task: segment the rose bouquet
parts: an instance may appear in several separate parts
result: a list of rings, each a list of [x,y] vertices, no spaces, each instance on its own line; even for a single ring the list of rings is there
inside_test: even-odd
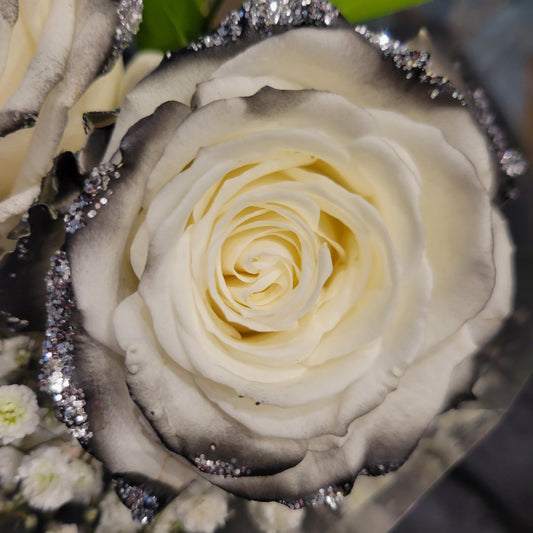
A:
[[[39,379],[41,389],[51,396],[58,416],[78,442],[52,486],[36,485],[60,461],[57,450],[40,444],[13,473],[31,506],[46,510],[70,501],[90,502],[101,489],[97,458],[115,480],[117,493],[137,521],[146,524],[173,499],[153,528],[169,531],[178,519],[187,530],[215,530],[228,514],[228,493],[260,502],[248,506],[259,525],[277,531],[298,527],[303,515],[286,511],[325,503],[336,509],[359,475],[380,475],[401,467],[436,415],[453,404],[477,377],[476,353],[496,333],[511,310],[513,293],[512,246],[506,223],[494,201],[499,189],[498,171],[512,178],[526,170],[521,158],[502,141],[501,129],[480,128],[477,120],[488,116],[481,100],[458,78],[451,81],[436,72],[428,54],[402,45],[387,35],[349,24],[334,6],[322,0],[254,0],[227,14],[215,31],[166,56],[156,68],[125,95],[120,110],[86,114],[87,138],[80,152],[63,152],[50,164],[64,130],[67,110],[95,78],[130,40],[140,15],[140,1],[72,5],[73,36],[52,47],[47,39],[31,61],[22,84],[0,115],[7,133],[38,118],[21,184],[30,170],[43,179],[39,196],[12,234],[20,237],[14,251],[3,258],[1,292],[5,324],[17,331],[45,330]],[[3,432],[4,445],[31,433],[40,420],[31,389],[6,384],[3,404],[13,423]],[[57,64],[59,71],[36,85],[33,70],[43,62]],[[29,207],[15,196],[3,204],[4,219]],[[101,508],[100,529],[114,521],[111,503]],[[11,28],[15,2],[7,2],[2,21]],[[49,17],[69,15],[52,2]],[[103,50],[86,55],[89,38]],[[73,463],[85,481],[76,482]],[[33,107],[22,105],[26,91]]]

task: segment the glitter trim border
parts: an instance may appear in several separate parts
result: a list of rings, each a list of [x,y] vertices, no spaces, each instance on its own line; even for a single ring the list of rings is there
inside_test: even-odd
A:
[[[117,477],[116,481],[115,490],[120,500],[131,512],[132,519],[144,526],[151,522],[161,509],[161,505],[156,495],[140,484],[129,483],[123,477]]]
[[[339,16],[339,10],[325,0],[256,0],[244,2],[241,9],[231,11],[223,20],[217,29],[213,32],[188,45],[188,49],[196,52],[201,50],[225,45],[231,42],[236,42],[245,32],[247,26],[251,25],[264,38],[271,36],[273,29],[277,27],[318,26],[331,26]]]
[[[142,20],[143,0],[118,0],[116,12],[117,19],[117,23],[113,37],[112,50],[111,54],[102,71],[102,73],[108,72],[112,67],[121,54],[131,43],[140,26]]]
[[[466,94],[461,94],[449,80],[442,76],[430,73],[428,69],[430,56],[429,52],[409,50],[402,42],[391,38],[384,32],[378,33],[371,31],[364,25],[357,25],[354,30],[361,35],[386,58],[392,59],[396,68],[405,72],[406,79],[415,79],[421,83],[428,85],[430,89],[429,96],[434,99],[442,95],[450,96],[458,101],[468,109],[488,141],[491,150],[495,155],[496,162],[503,177],[499,182],[500,195],[502,200],[516,198],[517,192],[513,182],[517,178],[524,175],[528,169],[528,164],[521,152],[512,147],[503,127],[498,124],[497,118],[490,100],[482,88],[469,88]]]
[[[47,327],[43,344],[39,383],[40,389],[49,394],[55,405],[57,418],[64,423],[71,434],[81,442],[85,446],[93,435],[88,426],[88,419],[85,409],[85,396],[83,390],[76,385],[74,377],[74,346],[73,339],[77,330],[70,322],[72,311],[75,307],[75,303],[72,288],[70,267],[66,252],[58,251],[52,257],[50,261],[51,267],[45,280],[48,294],[47,309],[48,314]]]
[[[291,509],[300,509],[306,507],[316,507],[326,504],[332,511],[337,511],[345,497],[350,493],[354,483],[344,483],[341,485],[330,485],[320,489],[314,493],[295,500],[279,500],[279,502],[287,506]]]

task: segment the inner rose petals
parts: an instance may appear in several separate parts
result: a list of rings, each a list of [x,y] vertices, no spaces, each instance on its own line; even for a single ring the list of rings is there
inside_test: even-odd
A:
[[[396,145],[376,136],[372,123],[343,138],[324,118],[324,109],[320,108],[312,130],[277,130],[278,122],[257,122],[258,131],[247,131],[244,135],[197,150],[192,162],[182,157],[185,168],[154,197],[133,243],[146,251],[146,269],[134,268],[141,277],[139,291],[148,305],[157,337],[164,350],[185,370],[197,376],[198,385],[214,402],[221,401],[224,410],[239,419],[238,410],[230,408],[227,395],[245,397],[273,406],[302,406],[329,398],[338,413],[342,400],[339,394],[381,358],[373,377],[365,377],[366,384],[382,382],[372,399],[364,397],[352,409],[361,410],[377,404],[395,382],[383,377],[390,374],[389,359],[395,352],[394,347],[381,354],[382,337],[393,320],[400,285],[406,287],[422,258],[423,229],[417,210],[420,182],[415,166]],[[218,102],[193,114],[182,125],[192,131],[209,109],[220,113]],[[354,106],[327,94],[327,100],[355,117]],[[318,420],[309,430],[311,435],[327,422]],[[233,101],[224,103],[233,114],[240,107]],[[168,172],[161,160],[153,174]],[[254,118],[242,122],[246,130],[252,130]],[[279,429],[277,435],[292,434],[290,429]],[[316,107],[307,108],[306,121]],[[240,421],[250,422],[247,412]],[[175,135],[171,145],[183,136]],[[261,101],[263,94],[252,98]]]

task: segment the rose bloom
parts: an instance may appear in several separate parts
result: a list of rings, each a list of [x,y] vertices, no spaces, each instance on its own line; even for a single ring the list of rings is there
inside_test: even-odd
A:
[[[112,70],[92,83],[111,56],[116,22],[116,5],[112,2],[101,2],[95,9],[95,3],[82,0],[69,0],[62,2],[50,0],[5,0],[0,11],[0,159],[2,168],[0,178],[0,201],[14,193],[21,193],[20,201],[14,203],[11,209],[0,207],[0,221],[13,211],[22,212],[37,195],[40,178],[48,171],[55,153],[60,150],[79,150],[85,137],[82,116],[84,112],[112,110],[119,106],[124,74],[122,60],[117,61]],[[41,110],[44,115],[42,123],[30,129]],[[88,47],[95,53],[89,58],[85,52]],[[105,25],[100,17],[104,12],[108,18]],[[31,157],[25,156],[31,149]]]
[[[88,448],[115,473],[179,488],[193,476],[182,465],[196,467],[208,481],[250,499],[283,501],[298,506],[313,496],[348,491],[359,472],[383,473],[403,463],[434,416],[471,382],[474,368],[471,356],[495,333],[512,305],[511,246],[504,221],[490,199],[496,181],[487,144],[465,107],[448,96],[429,98],[431,90],[394,68],[340,17],[326,27],[286,28],[265,39],[250,24],[240,39],[221,47],[184,50],[171,55],[127,96],[105,152],[85,152],[86,160],[112,161],[106,204],[87,212],[87,225],[70,235],[66,243],[77,310],[74,314],[77,381],[85,393],[91,433]]]

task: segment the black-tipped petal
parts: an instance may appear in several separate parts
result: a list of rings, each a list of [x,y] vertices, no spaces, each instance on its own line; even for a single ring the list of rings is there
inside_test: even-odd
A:
[[[88,112],[83,115],[84,129],[87,136],[83,149],[79,152],[79,163],[83,172],[87,173],[101,162],[113,131],[118,114],[118,109],[113,111],[97,112]]]
[[[27,97],[29,101],[35,101],[33,112],[39,114],[29,149],[33,156],[30,160],[26,159],[20,172],[16,186],[21,189],[36,181],[38,177],[45,174],[62,137],[68,119],[68,111],[81,96],[92,82],[107,66],[111,57],[115,57],[117,44],[114,30],[121,24],[117,2],[106,0],[81,0],[76,6],[74,19],[71,24],[73,35],[62,59],[63,66],[56,78],[46,86],[32,85],[32,92],[45,93],[43,98]],[[39,58],[39,64],[51,61],[50,54],[59,52],[54,49]],[[92,50],[89,55],[86,50]]]
[[[145,476],[151,479],[154,483],[158,481],[178,489],[187,484],[196,477],[195,472],[181,459],[174,456],[164,447],[146,422],[130,396],[125,379],[125,368],[120,357],[92,339],[80,328],[74,338],[75,353],[74,360],[74,375],[77,385],[84,391],[89,428],[93,435],[86,445],[88,450],[105,463],[112,473],[133,476]]]
[[[119,349],[114,339],[112,315],[119,302],[135,289],[135,277],[129,266],[128,248],[131,227],[141,207],[146,184],[152,170],[166,147],[168,138],[190,111],[187,107],[176,102],[167,102],[157,109],[154,114],[138,122],[128,133],[121,143],[121,160],[119,168],[113,170],[105,206],[94,212],[95,217],[90,224],[72,235],[67,243],[78,307],[84,318],[84,327],[98,340],[115,349]]]
[[[0,264],[0,311],[6,316],[7,323],[23,330],[43,330],[46,322],[46,291],[44,281],[45,276],[49,268],[49,260],[53,253],[60,248],[64,240],[64,227],[62,219],[53,216],[47,206],[40,204],[30,208],[28,218],[30,234],[20,238],[14,251],[4,256]],[[22,322],[13,322],[14,318]]]
[[[119,342],[123,345],[127,337],[128,346],[123,346],[127,351],[128,383],[132,393],[144,414],[168,448],[186,457],[202,471],[208,473],[218,471],[221,475],[244,476],[270,474],[284,470],[298,464],[304,456],[306,447],[305,440],[270,438],[258,438],[250,431],[214,406],[199,389],[192,376],[179,367],[167,356],[156,350],[157,342],[146,320],[146,311],[142,300],[135,294],[123,301],[115,317],[119,334]],[[125,323],[132,335],[121,335]]]

